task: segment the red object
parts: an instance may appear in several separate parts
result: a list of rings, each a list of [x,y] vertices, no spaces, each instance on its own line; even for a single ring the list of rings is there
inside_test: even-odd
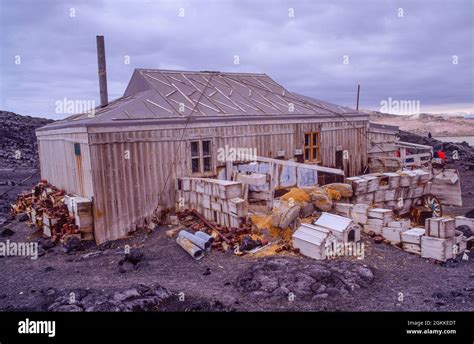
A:
[[[438,151],[437,154],[438,152],[438,157],[443,160],[446,160],[446,156],[444,152],[442,151]]]

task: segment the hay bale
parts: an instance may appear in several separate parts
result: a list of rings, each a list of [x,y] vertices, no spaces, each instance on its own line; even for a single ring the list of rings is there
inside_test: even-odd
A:
[[[332,207],[332,201],[328,194],[326,193],[324,189],[320,188],[319,189],[315,189],[311,191],[310,195],[314,205],[316,208],[322,211],[329,211]]]
[[[272,219],[271,223],[273,227],[278,227],[284,229],[288,228],[293,221],[297,219],[299,215],[301,210],[301,206],[297,204],[291,204],[287,202],[279,202],[273,209],[271,219]]]
[[[323,190],[327,191],[332,190],[340,194],[340,197],[344,198],[348,198],[353,196],[353,190],[352,185],[343,183],[333,183],[323,186]]]
[[[341,198],[341,194],[337,191],[333,189],[325,189],[326,193],[327,193],[331,200],[335,201],[339,201]]]
[[[309,202],[304,202],[301,205],[300,217],[304,218],[308,217],[312,215],[315,209],[315,207],[313,203]]]
[[[298,188],[292,188],[289,192],[280,197],[281,200],[289,202],[289,201],[293,200],[293,202],[299,202],[297,203],[306,202],[310,202],[311,198],[308,192],[305,190]]]
[[[252,223],[259,231],[264,230],[270,230],[272,226],[272,217],[270,216],[266,216],[252,215],[251,214],[250,219]]]

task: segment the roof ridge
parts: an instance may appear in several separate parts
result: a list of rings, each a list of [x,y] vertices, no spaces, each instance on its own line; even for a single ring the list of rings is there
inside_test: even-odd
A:
[[[153,72],[170,73],[174,73],[179,74],[177,73],[198,74],[222,74],[243,75],[248,75],[269,76],[265,73],[249,72],[240,72],[220,71],[204,70],[200,71],[190,70],[171,70],[167,69],[151,68],[135,68],[135,70],[142,72]]]

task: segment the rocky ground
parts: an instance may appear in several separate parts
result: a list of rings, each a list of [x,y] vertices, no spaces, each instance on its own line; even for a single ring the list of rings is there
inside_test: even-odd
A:
[[[374,243],[372,239],[364,237],[365,258],[361,260],[349,257],[328,261],[317,261],[286,252],[274,256],[259,258],[248,255],[239,257],[230,252],[212,251],[199,261],[192,260],[165,232],[169,227],[157,228],[151,232],[139,232],[130,238],[97,246],[91,242],[72,243],[68,246],[55,245],[26,224],[24,216],[12,217],[8,215],[9,205],[21,190],[30,188],[40,179],[33,168],[18,167],[17,161],[11,161],[0,173],[0,242],[38,242],[38,258],[20,257],[0,257],[0,272],[4,278],[0,279],[0,310],[71,311],[336,311],[474,311],[474,251],[470,260],[456,260],[441,265],[402,251],[392,246]],[[464,208],[450,209],[451,213],[463,213],[474,208],[474,181],[472,169],[461,168]],[[133,249],[126,255],[125,245]],[[460,167],[459,162],[451,162]]]
[[[402,311],[472,311],[474,307],[474,272],[471,261],[460,260],[446,264],[436,264],[388,245],[375,243],[365,237],[365,259],[361,260],[347,258],[330,261],[317,261],[289,253],[263,258],[254,258],[250,255],[239,257],[230,252],[226,253],[213,251],[200,261],[195,261],[176,245],[175,240],[166,236],[164,227],[149,233],[141,232],[132,238],[96,247],[93,243],[76,245],[71,247],[55,246],[47,240],[40,239],[33,229],[15,219],[7,225],[14,233],[7,237],[2,237],[0,241],[39,241],[39,256],[36,260],[25,257],[0,257],[0,269],[4,278],[0,280],[0,310],[77,311],[105,310],[110,311],[284,311]],[[132,247],[130,254],[125,255],[125,245]]]

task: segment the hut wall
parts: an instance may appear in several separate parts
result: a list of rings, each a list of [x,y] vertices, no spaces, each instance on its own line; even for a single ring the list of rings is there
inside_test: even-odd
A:
[[[335,167],[336,149],[348,150],[349,158],[346,162],[348,175],[359,175],[367,161],[367,120],[356,120],[350,125],[344,120],[328,122],[316,120],[310,123],[306,122],[294,123],[268,122],[260,124],[238,123],[230,124],[220,123],[202,125],[194,124],[187,128],[181,144],[182,128],[175,126],[155,127],[149,126],[137,127],[89,128],[89,139],[92,164],[92,176],[94,188],[94,219],[96,242],[102,242],[123,237],[145,223],[159,204],[167,208],[175,208],[175,176],[187,176],[191,175],[190,141],[200,139],[211,139],[213,156],[213,173],[206,176],[213,176],[217,171],[217,151],[219,147],[256,148],[259,156],[276,158],[277,151],[285,151],[285,159],[293,158],[295,149],[302,149],[304,145],[304,133],[309,132],[320,132],[321,165]]]
[[[84,128],[82,132],[75,128],[76,132],[66,130],[46,132],[37,132],[41,174],[41,178],[47,180],[57,187],[66,190],[66,192],[76,194],[88,198],[92,198],[94,194],[93,190],[91,172],[91,162],[88,141],[88,135]],[[78,144],[80,148],[80,154],[75,148],[75,144]]]

